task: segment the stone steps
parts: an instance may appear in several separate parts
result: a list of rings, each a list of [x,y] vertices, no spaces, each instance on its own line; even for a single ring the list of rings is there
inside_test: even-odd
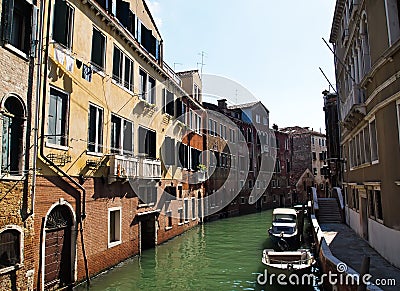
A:
[[[336,199],[332,198],[319,198],[318,201],[319,208],[319,212],[318,219],[320,223],[340,223],[342,222],[340,209],[339,208]]]

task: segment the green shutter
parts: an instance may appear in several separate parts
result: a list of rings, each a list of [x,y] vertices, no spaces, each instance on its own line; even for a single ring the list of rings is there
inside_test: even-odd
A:
[[[3,22],[2,24],[3,28],[2,33],[2,38],[5,43],[6,43],[10,42],[11,38],[12,28],[13,12],[14,8],[14,0],[4,0]]]

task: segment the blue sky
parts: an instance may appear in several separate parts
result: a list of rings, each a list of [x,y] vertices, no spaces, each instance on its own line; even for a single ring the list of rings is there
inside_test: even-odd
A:
[[[172,67],[179,71],[199,68],[201,60],[200,52],[205,51],[203,73],[220,75],[234,80],[250,91],[259,100],[263,102],[270,112],[270,124],[276,123],[280,127],[297,125],[325,131],[322,91],[330,87],[318,68],[322,68],[330,80],[334,83],[334,70],[332,54],[323,42],[322,37],[329,41],[330,31],[335,3],[334,0],[281,1],[261,0],[238,1],[234,0],[146,0],[164,40],[164,60]]]

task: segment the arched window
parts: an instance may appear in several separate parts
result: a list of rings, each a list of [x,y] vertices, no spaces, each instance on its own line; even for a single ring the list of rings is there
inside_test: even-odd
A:
[[[21,175],[23,170],[23,155],[24,129],[25,113],[24,106],[18,97],[9,95],[2,105],[1,112],[2,127],[1,150],[1,172],[11,175]]]
[[[8,268],[13,267],[17,265],[22,263],[22,247],[23,235],[21,229],[17,226],[8,226],[0,232],[0,269]]]

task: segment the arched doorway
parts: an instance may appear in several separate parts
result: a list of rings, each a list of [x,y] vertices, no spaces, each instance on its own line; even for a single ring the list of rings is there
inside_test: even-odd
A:
[[[56,205],[47,216],[45,227],[44,261],[44,288],[52,290],[67,286],[73,282],[72,271],[72,263],[75,256],[72,252],[72,228],[74,224],[72,214],[68,206],[64,205]]]

